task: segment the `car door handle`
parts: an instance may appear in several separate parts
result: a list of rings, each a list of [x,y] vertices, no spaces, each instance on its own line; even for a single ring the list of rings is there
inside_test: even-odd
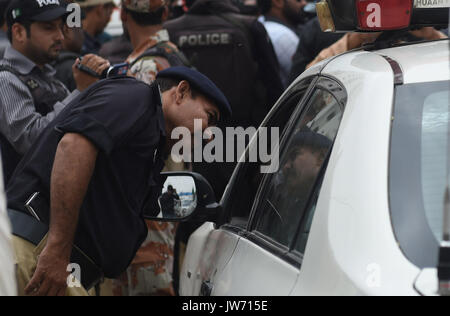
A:
[[[213,284],[209,281],[204,281],[202,284],[200,292],[200,296],[211,296],[212,290],[213,292]]]

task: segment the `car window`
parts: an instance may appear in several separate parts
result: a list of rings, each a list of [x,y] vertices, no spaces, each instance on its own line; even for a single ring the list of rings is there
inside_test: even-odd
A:
[[[400,246],[407,257],[420,268],[437,267],[439,251],[439,245],[443,238],[443,216],[445,192],[450,172],[449,146],[450,118],[449,102],[450,98],[450,81],[438,81],[409,84],[396,87],[396,95],[394,105],[394,117],[392,129],[391,151],[389,177],[390,208],[394,231]]]
[[[289,141],[285,144],[281,156],[281,161],[279,171],[270,177],[262,191],[256,228],[257,232],[287,247],[291,246],[295,240],[298,226],[302,219],[305,223],[302,238],[309,232],[309,228],[315,206],[310,207],[307,213],[305,212],[316,184],[320,181],[319,175],[325,164],[338,130],[343,113],[341,105],[335,97],[327,90],[319,88],[314,93],[308,104],[307,109],[295,127]]]
[[[229,196],[233,197],[224,200],[224,208],[229,217],[227,221],[231,225],[239,228],[246,229],[256,194],[263,178],[261,171],[261,162],[247,162],[238,165],[238,173],[234,183],[230,183],[231,189]],[[294,87],[281,100],[277,109],[264,125],[267,127],[280,127],[279,137],[282,138],[294,111],[301,102],[311,84],[316,77],[309,77],[302,81]],[[248,156],[248,147],[246,154]]]
[[[313,195],[311,201],[308,205],[303,217],[301,221],[300,228],[297,233],[296,241],[294,247],[294,251],[302,255],[304,254],[309,236],[310,231],[317,204],[319,194],[323,178],[319,178],[319,182]],[[322,173],[319,177],[323,177]]]
[[[423,167],[421,173],[424,202],[424,206],[426,216],[436,240],[441,241],[443,236],[443,199],[448,177],[448,163],[449,159],[448,155],[449,111],[449,91],[438,91],[427,96],[424,101],[422,125],[422,142],[421,163]]]

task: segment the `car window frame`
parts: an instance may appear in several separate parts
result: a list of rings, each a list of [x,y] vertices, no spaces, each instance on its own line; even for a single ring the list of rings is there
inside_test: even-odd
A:
[[[241,236],[247,239],[283,260],[300,269],[304,256],[294,249],[298,241],[299,231],[302,225],[306,211],[297,225],[295,236],[291,245],[287,246],[283,245],[267,236],[255,230],[259,218],[257,215],[259,202],[271,178],[271,174],[266,174],[261,182],[253,204],[246,232],[240,232]],[[326,91],[332,95],[337,100],[343,114],[341,122],[345,113],[345,107],[347,102],[348,96],[347,92],[343,83],[336,78],[324,75],[320,75],[309,88],[307,98],[303,98],[302,102],[298,105],[290,119],[290,124],[287,129],[280,144],[280,149],[284,147],[291,138],[297,123],[302,120],[310,103],[312,96],[318,88]],[[335,139],[329,150],[316,180],[312,188],[310,195],[304,209],[309,210],[314,202],[316,194],[318,199],[320,195],[320,190],[329,164],[329,160],[335,144]],[[332,81],[341,88],[340,94],[331,90],[326,86],[321,84],[321,81]],[[337,134],[339,133],[339,128]]]
[[[269,115],[263,122],[260,127],[266,127],[271,125],[270,123],[283,109],[287,101],[298,91],[295,87],[298,87],[310,80],[310,82],[303,95],[298,102],[288,120],[281,136],[282,141],[295,123],[298,107],[304,107],[306,103],[310,98],[313,90],[320,77],[319,73],[304,78],[300,81],[285,94],[274,108]],[[235,225],[231,223],[232,219],[232,208],[228,205],[230,198],[229,196],[225,196],[223,207],[224,212],[223,215],[224,218],[218,226],[222,229],[230,231],[239,235],[244,235],[248,230],[252,212],[256,198],[256,194],[249,213],[249,217],[245,227]],[[248,162],[241,162],[236,167],[236,176],[233,176],[231,181],[229,184],[231,187],[230,193],[232,193],[234,188],[239,185],[239,182],[242,181],[242,176],[245,172],[246,168],[248,168],[250,163]],[[245,154],[247,156],[249,147],[247,146]],[[264,179],[262,179],[258,187],[258,191],[262,183]]]

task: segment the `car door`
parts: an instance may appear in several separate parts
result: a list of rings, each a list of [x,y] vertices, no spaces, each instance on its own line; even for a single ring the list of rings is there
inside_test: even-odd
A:
[[[216,281],[225,268],[234,252],[241,236],[246,232],[253,204],[263,177],[260,172],[261,162],[240,162],[237,167],[222,200],[223,211],[223,217],[217,227],[212,223],[207,223],[202,226],[190,237],[182,270],[180,276],[180,295],[211,295],[215,287]],[[317,80],[317,76],[311,76],[302,80],[285,93],[264,122],[262,127],[281,127],[279,134],[281,139],[292,120],[292,116],[295,110],[309,94],[313,83]],[[245,154],[249,155],[249,148]]]
[[[280,154],[280,166],[277,172],[265,175],[262,180],[252,206],[252,211],[247,221],[240,218],[225,226],[225,229],[234,229],[239,235],[236,248],[221,274],[215,277],[213,283],[209,283],[212,295],[220,295],[244,296],[289,295],[294,287],[300,270],[304,252],[308,238],[318,196],[334,141],[342,118],[345,102],[345,92],[339,83],[327,78],[321,78],[298,106],[282,139]],[[239,231],[237,224],[246,222],[247,228]]]

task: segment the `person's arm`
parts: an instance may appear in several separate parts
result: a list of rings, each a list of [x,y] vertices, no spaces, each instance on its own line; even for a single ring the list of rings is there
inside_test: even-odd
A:
[[[365,44],[374,42],[381,33],[377,32],[371,33],[362,33],[350,32],[345,34],[342,38],[330,46],[322,50],[316,57],[312,62],[307,65],[307,69],[324,60],[351,50],[361,47]]]
[[[99,75],[101,75],[104,70],[109,68],[110,64],[108,60],[102,58],[102,57],[93,54],[89,54],[84,56],[83,57],[81,62],[79,58],[76,60],[72,68],[74,79],[76,83],[77,89],[78,91],[82,92],[88,88],[91,85],[97,82],[100,79],[90,75],[87,73],[80,70],[75,65],[80,64],[90,69]]]
[[[411,31],[410,33],[415,36],[429,41],[434,40],[444,39],[448,38],[448,36],[432,27],[424,27],[420,29],[415,31]]]
[[[26,294],[41,296],[63,296],[67,287],[67,267],[70,262],[73,242],[78,222],[79,212],[92,176],[98,154],[98,150],[91,141],[79,134],[69,133],[62,138],[57,148],[51,176],[50,201],[51,199],[50,226],[47,243],[39,258],[36,270],[30,282],[25,289]]]

